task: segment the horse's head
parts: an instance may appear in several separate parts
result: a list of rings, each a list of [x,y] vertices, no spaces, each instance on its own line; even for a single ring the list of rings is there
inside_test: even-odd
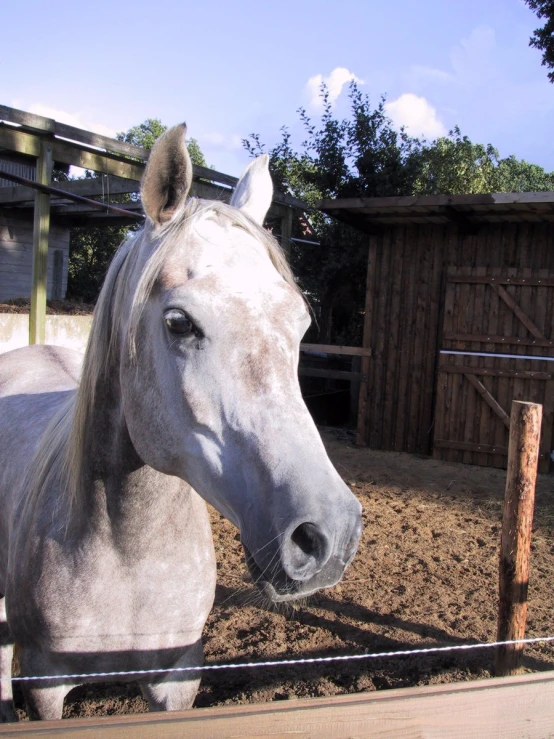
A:
[[[134,271],[126,274],[129,312],[121,371],[124,415],[131,439],[142,461],[165,474],[181,477],[239,528],[249,569],[257,585],[274,601],[288,600],[337,583],[356,551],[361,529],[361,507],[331,464],[301,396],[297,374],[300,341],[310,321],[306,305],[273,238],[261,227],[273,196],[266,156],[254,160],[240,179],[230,204],[186,199],[192,178],[192,167],[184,142],[184,126],[168,131],[154,147],[142,183],[142,199],[148,219],[143,236],[137,240]]]

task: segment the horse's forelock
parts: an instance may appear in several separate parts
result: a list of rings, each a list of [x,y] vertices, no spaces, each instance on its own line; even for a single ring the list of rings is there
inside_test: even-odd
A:
[[[240,228],[264,246],[272,263],[279,274],[304,300],[304,296],[297,285],[284,253],[278,242],[267,230],[260,226],[240,210],[220,201],[208,201],[191,197],[170,223],[158,229],[158,239],[142,273],[133,297],[128,336],[128,350],[133,358],[136,353],[136,338],[141,315],[159,277],[167,258],[178,243],[183,243],[192,227],[201,219],[213,216],[232,225]]]

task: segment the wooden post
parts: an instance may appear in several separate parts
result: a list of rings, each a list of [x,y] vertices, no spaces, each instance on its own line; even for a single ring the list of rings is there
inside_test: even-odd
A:
[[[45,332],[47,285],[48,249],[50,218],[50,195],[37,191],[35,195],[33,238],[33,258],[31,304],[29,320],[29,344],[43,344],[45,340]],[[53,165],[53,145],[51,140],[45,138],[40,140],[40,154],[37,160],[37,182],[46,185],[50,185]]]
[[[541,428],[542,406],[534,403],[513,401],[511,411],[507,474],[501,540],[499,583],[498,641],[523,639],[525,635],[529,573],[529,563],[536,480]],[[516,674],[520,669],[523,645],[509,645],[496,648],[496,675],[501,676]]]
[[[377,245],[374,237],[369,237],[364,319],[362,347],[367,350],[371,348],[372,334],[372,321],[376,271],[377,253]],[[361,379],[359,387],[357,430],[356,445],[365,447],[368,443],[368,428],[367,423],[369,378],[371,358],[369,353],[361,358]]]

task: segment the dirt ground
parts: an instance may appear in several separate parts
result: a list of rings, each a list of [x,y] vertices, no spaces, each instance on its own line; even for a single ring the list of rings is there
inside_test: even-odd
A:
[[[296,606],[269,611],[261,602],[248,577],[236,530],[213,510],[212,514],[218,569],[216,604],[205,629],[205,653],[207,663],[241,662],[386,651],[495,640],[496,633],[497,575],[501,512],[506,473],[500,470],[445,463],[428,458],[355,448],[352,433],[328,428],[322,431],[332,461],[363,505],[364,533],[357,556],[339,585]],[[281,668],[250,669],[205,673],[195,706],[280,700],[485,678],[492,674],[493,650],[474,651]],[[554,476],[541,476],[538,481],[529,596],[528,637],[554,634],[551,593],[554,571]],[[71,717],[147,711],[147,706],[134,684],[81,686],[68,696],[64,716]],[[554,653],[552,645],[537,645],[525,649],[524,668],[529,671],[554,669]]]
[[[48,300],[46,310],[47,315],[89,315],[93,313],[94,305],[78,302],[66,300]],[[0,313],[27,314],[30,312],[30,298],[16,298],[0,304]]]

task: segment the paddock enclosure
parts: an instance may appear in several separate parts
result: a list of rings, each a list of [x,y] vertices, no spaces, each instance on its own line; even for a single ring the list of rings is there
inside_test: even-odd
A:
[[[212,509],[212,523],[218,567],[216,602],[204,633],[206,664],[219,664],[381,652],[495,641],[498,603],[498,558],[505,478],[503,470],[445,462],[433,458],[355,447],[353,436],[342,431],[323,429],[323,437],[332,460],[363,506],[364,530],[358,554],[340,584],[290,608],[269,611],[260,600],[246,570],[236,529]],[[315,664],[206,673],[202,680],[195,707],[237,716],[244,707],[253,715],[267,702],[292,716],[305,702],[328,705],[349,693],[361,712],[364,699],[381,700],[393,725],[411,713],[411,691],[456,692],[484,679],[494,686],[494,649],[411,656],[334,664]],[[527,637],[549,636],[552,625],[552,579],[554,572],[554,495],[551,475],[539,475],[529,583]],[[75,688],[66,699],[64,718],[88,719],[142,713],[147,708],[136,683],[106,683]],[[524,675],[521,679],[547,680],[554,667],[552,644],[535,644],[524,647],[524,672],[537,672],[536,676]],[[480,707],[467,705],[449,718],[463,726],[496,721],[485,709],[496,710],[499,699],[480,691],[471,697]],[[528,709],[537,720],[549,715],[533,697]],[[436,720],[434,736],[447,736],[448,710],[444,720]],[[406,692],[407,704],[387,704],[387,696],[396,697],[398,688]],[[21,696],[17,699],[21,719],[25,717]]]
[[[304,345],[303,350],[359,357],[361,372],[334,371],[337,376],[361,382],[357,436],[346,431],[324,430],[325,443],[339,472],[364,506],[364,532],[359,552],[341,584],[297,605],[270,612],[261,602],[246,572],[236,531],[212,509],[218,571],[216,603],[205,632],[207,663],[214,664],[403,650],[446,644],[455,646],[495,640],[498,556],[504,476],[508,442],[507,416],[513,398],[544,404],[540,470],[548,472],[553,443],[554,193],[326,201],[320,208],[368,232],[368,264],[364,338],[362,347]],[[552,645],[536,644],[526,647],[523,668],[540,674],[502,681],[492,680],[494,657],[491,650],[379,659],[365,662],[205,674],[196,705],[210,713],[216,724],[202,724],[204,711],[192,711],[189,716],[119,717],[147,710],[135,683],[93,684],[73,690],[66,703],[63,716],[81,721],[64,723],[63,732],[93,735],[98,716],[113,716],[103,727],[113,737],[159,734],[165,736],[255,736],[294,732],[304,735],[336,736],[390,735],[391,727],[420,736],[477,736],[488,730],[498,736],[546,736],[552,725]],[[129,215],[110,211],[108,193],[136,193],[145,158],[144,150],[0,106],[0,118],[17,125],[0,124],[0,153],[25,162],[43,159],[52,145],[51,161],[86,166],[104,174],[99,181],[64,183],[65,192],[37,197],[32,186],[0,184],[0,221],[6,235],[19,223],[27,235],[24,247],[40,266],[33,290],[35,339],[40,340],[40,303],[46,299],[47,238],[74,223],[128,223],[137,219],[141,203],[126,204]],[[550,475],[539,476],[529,595],[528,637],[541,637],[551,633],[551,585],[554,572],[554,492]],[[227,199],[236,180],[220,173],[195,168],[196,194]],[[305,207],[287,195],[277,196],[272,212],[275,229],[286,248],[293,216]],[[41,734],[40,725],[0,726],[0,735]],[[104,201],[95,205],[71,200],[80,195]],[[48,287],[65,284],[54,276],[52,260]],[[306,375],[329,376],[328,371],[307,367]],[[16,694],[18,713],[26,718],[20,694]],[[34,243],[28,234],[35,209]],[[46,729],[52,736],[63,730],[59,726]]]
[[[438,459],[497,467],[506,466],[510,404],[513,399],[539,402],[545,407],[539,469],[548,472],[551,462],[554,403],[554,192],[376,198],[320,201],[319,207],[326,212],[368,233],[369,249],[363,347],[371,354],[363,359],[358,424],[358,442],[374,448],[432,455]]]

